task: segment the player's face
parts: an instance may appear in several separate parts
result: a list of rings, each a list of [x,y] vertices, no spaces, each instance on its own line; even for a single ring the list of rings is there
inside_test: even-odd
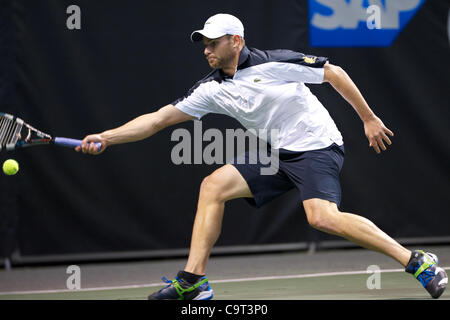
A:
[[[216,69],[222,69],[230,64],[230,63],[234,58],[234,53],[233,46],[232,37],[226,35],[222,37],[215,39],[209,39],[204,36],[203,42],[205,46],[204,53],[207,60],[211,68]]]

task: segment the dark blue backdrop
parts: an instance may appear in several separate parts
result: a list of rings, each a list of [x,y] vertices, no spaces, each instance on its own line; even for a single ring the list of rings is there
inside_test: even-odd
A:
[[[201,27],[208,17],[221,11],[237,15],[245,23],[247,45],[263,49],[287,48],[309,54],[329,57],[332,63],[342,66],[352,77],[375,112],[394,133],[393,146],[379,156],[368,148],[361,121],[351,107],[328,85],[310,86],[330,112],[344,136],[346,156],[342,177],[343,198],[342,209],[365,216],[396,238],[449,236],[450,179],[449,112],[449,41],[447,35],[448,5],[443,1],[427,1],[389,48],[313,48],[309,46],[307,1],[188,1],[86,1],[45,0],[35,1],[3,0],[1,18],[1,109],[19,116],[45,131],[76,138],[115,127],[141,114],[151,112],[183,95],[194,83],[209,71],[202,54],[203,46],[189,42],[190,31]],[[20,162],[21,172],[15,177],[0,176],[2,199],[3,230],[16,226],[17,249],[22,257],[29,256],[185,248],[189,246],[199,187],[202,179],[219,166],[203,165],[173,165],[170,158],[171,149],[176,143],[170,141],[170,135],[178,126],[192,130],[193,124],[189,122],[163,131],[143,142],[113,147],[99,157],[89,157],[69,150],[49,147],[32,149],[1,156],[0,161],[12,156]],[[242,200],[227,202],[222,235],[217,246],[300,242],[335,238],[312,230],[308,225],[296,192],[292,191],[257,211]],[[235,120],[223,116],[209,115],[204,118],[203,129],[240,127]],[[66,7],[76,3],[81,9],[82,30],[68,30]]]

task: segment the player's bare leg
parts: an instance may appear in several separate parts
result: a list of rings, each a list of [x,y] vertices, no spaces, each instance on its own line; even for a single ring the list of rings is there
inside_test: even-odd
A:
[[[173,280],[162,279],[169,284],[169,285],[149,295],[148,300],[174,300],[178,299],[189,300],[208,300],[213,298],[213,292],[205,275],[207,265],[212,248],[216,242],[221,232],[225,202],[232,199],[246,197],[253,197],[247,183],[236,168],[231,165],[225,165],[214,172],[209,176],[204,179],[201,185],[196,216],[194,224],[189,257],[184,271],[178,272],[177,277]]]
[[[340,212],[336,204],[325,200],[317,199],[310,199],[303,202],[308,221],[310,225],[317,229],[325,232],[343,237],[365,248],[379,252],[391,257],[398,261],[401,265],[406,266],[411,257],[411,251],[405,248],[377,227],[374,223],[363,217],[353,214],[344,212]]]
[[[205,274],[207,263],[209,259],[210,253],[221,232],[225,202],[232,199],[246,197],[253,197],[247,183],[236,168],[231,165],[225,165],[214,172],[209,176],[204,179],[201,185],[196,216],[193,229],[189,257],[184,271],[200,275]]]
[[[361,246],[384,254],[393,258],[405,267],[405,271],[412,274],[417,279],[433,298],[439,298],[443,293],[448,282],[448,277],[444,269],[438,267],[438,259],[436,255],[419,250],[410,251],[405,248],[378,228],[372,222],[365,218],[349,213],[339,211],[336,204],[325,200],[315,199],[311,199],[303,202],[309,223],[317,229],[325,232],[343,237]]]

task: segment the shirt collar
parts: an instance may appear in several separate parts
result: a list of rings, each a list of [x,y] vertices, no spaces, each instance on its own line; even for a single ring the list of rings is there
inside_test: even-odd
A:
[[[238,70],[242,68],[239,68],[246,62],[248,58],[250,53],[249,49],[248,49],[245,45],[241,51],[239,59],[237,68]]]
[[[243,68],[244,64],[248,59],[250,54],[250,50],[245,46],[244,46],[240,53],[239,59],[238,62],[237,70],[239,70]],[[226,79],[232,79],[233,77],[234,76],[225,75],[221,68],[220,70],[219,68],[218,72],[221,80]]]

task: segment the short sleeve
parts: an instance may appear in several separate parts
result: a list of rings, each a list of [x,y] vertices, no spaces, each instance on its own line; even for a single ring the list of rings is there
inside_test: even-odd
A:
[[[210,91],[210,86],[211,82],[203,82],[205,83],[198,84],[189,90],[187,95],[177,100],[172,103],[175,107],[181,111],[198,119],[200,119],[205,115],[209,113],[214,112],[213,107]]]
[[[324,67],[311,67],[298,64],[286,63],[277,63],[278,65],[274,68],[277,72],[278,76],[284,80],[298,82],[308,83],[315,84],[319,84],[323,83],[324,77]]]
[[[315,84],[319,84],[323,83],[324,79],[324,67],[313,67],[305,66],[300,64],[281,62],[271,62],[260,66],[262,72],[266,73],[267,76],[271,78],[279,79],[290,82],[299,82]]]
[[[323,83],[324,77],[324,66],[329,58],[310,55],[305,55],[305,54],[288,50],[273,50],[267,52],[272,65],[270,70],[274,72],[274,76],[276,75],[286,81],[294,81],[317,84]]]

